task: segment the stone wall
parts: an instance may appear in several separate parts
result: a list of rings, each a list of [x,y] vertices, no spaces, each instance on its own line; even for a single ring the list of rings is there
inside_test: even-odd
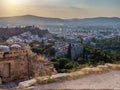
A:
[[[12,59],[14,58],[7,59],[3,59],[3,61],[0,61],[0,77],[1,77],[3,82],[7,82],[19,79],[26,79],[28,76],[28,71],[27,67],[28,69],[28,64],[27,57],[24,56],[19,58],[16,58]]]
[[[15,72],[14,75],[14,79],[24,78],[24,79],[28,78],[28,58],[25,56],[21,57],[20,58],[15,60],[14,71]]]
[[[43,76],[56,74],[57,72],[54,67],[53,64],[52,64],[46,60],[47,61],[41,61],[37,60],[37,55],[33,54],[33,56],[22,56],[11,58],[5,58],[1,60],[0,61],[0,77],[2,80],[2,82],[7,82],[21,79],[25,79],[34,78],[36,73],[39,73],[38,77],[39,76]]]
[[[12,80],[14,71],[13,69],[14,65],[14,60],[6,60],[8,61],[5,60],[1,62],[0,63],[0,76],[3,82],[9,81]],[[5,66],[9,64],[11,66],[7,67],[9,66]],[[11,69],[10,70],[10,68],[11,68]]]
[[[2,48],[3,50],[0,50],[0,77],[2,80],[2,82],[7,82],[15,80],[23,79],[27,79],[35,77],[35,74],[38,73],[39,73],[39,76],[43,76],[57,73],[55,69],[54,68],[53,64],[52,64],[46,60],[39,61],[37,57],[39,57],[34,53],[32,52],[29,45],[24,44],[20,44],[21,48],[15,48],[17,47],[12,48],[7,45],[8,46],[10,50],[6,53],[7,52],[3,52],[4,50],[4,48]]]

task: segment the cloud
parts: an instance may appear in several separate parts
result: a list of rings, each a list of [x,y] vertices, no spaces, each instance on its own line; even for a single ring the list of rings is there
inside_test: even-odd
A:
[[[103,16],[110,16],[108,15],[116,16],[120,16],[120,4],[119,6],[120,0],[24,0],[25,2],[18,5],[13,5],[8,4],[8,0],[0,0],[0,16],[13,15],[13,16],[17,15],[26,14],[31,14],[43,16],[58,17],[64,17],[68,18],[73,17],[77,18],[78,17],[86,17]],[[15,13],[10,13],[13,12]]]
[[[77,4],[69,6],[74,9],[81,10],[91,9],[90,8],[88,5],[82,4]]]

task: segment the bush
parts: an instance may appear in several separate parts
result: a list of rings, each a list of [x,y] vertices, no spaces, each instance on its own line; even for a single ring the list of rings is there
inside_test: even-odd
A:
[[[53,62],[54,66],[55,67],[57,71],[61,73],[62,72],[70,72],[68,71],[78,66],[79,64],[78,63],[67,58],[53,58],[52,57],[51,62]]]
[[[80,64],[85,64],[86,62],[86,60],[84,58],[80,57],[77,59],[77,62]]]

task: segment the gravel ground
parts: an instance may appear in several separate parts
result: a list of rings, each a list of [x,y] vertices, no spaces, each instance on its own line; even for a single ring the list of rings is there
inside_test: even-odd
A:
[[[22,80],[17,80],[13,82],[5,83],[1,85],[0,86],[0,90],[16,90],[17,85],[18,87],[19,82],[24,81],[24,79],[20,79]]]
[[[34,87],[35,90],[42,89],[113,89],[120,90],[120,71],[112,71],[102,74],[96,74],[95,76],[95,74],[83,77],[84,78],[80,78],[76,80],[66,81],[54,83],[41,85],[38,85]]]

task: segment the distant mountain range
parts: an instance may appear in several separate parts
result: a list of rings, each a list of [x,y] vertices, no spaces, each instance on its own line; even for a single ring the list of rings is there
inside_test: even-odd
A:
[[[31,15],[22,15],[24,16],[20,16],[6,17],[0,17],[0,26],[12,26],[27,25],[80,25],[84,26],[82,25],[87,26],[85,25],[89,26],[87,25],[98,26],[106,26],[113,25],[111,26],[118,25],[119,27],[120,23],[120,18],[116,17],[102,17],[90,18],[78,19],[80,18],[66,19],[54,18],[42,17]]]

